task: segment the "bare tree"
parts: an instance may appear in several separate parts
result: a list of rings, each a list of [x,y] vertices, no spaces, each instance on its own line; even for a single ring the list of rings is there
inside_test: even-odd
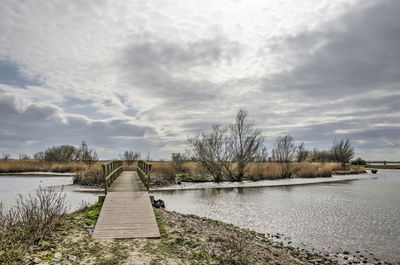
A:
[[[123,160],[127,161],[128,164],[130,164],[134,161],[137,161],[141,156],[142,155],[138,152],[133,153],[135,152],[128,150],[127,150],[122,154],[120,154],[120,158]]]
[[[277,160],[275,153],[275,149],[272,149],[270,160],[274,162],[278,161]]]
[[[268,152],[266,147],[265,146],[261,147],[259,152],[258,153],[254,158],[254,162],[262,162],[260,163],[267,162],[269,158],[270,159],[268,156]]]
[[[349,139],[342,139],[338,141],[335,140],[331,150],[332,157],[335,162],[340,162],[342,166],[342,168],[345,168],[346,164],[350,162],[354,155],[354,148],[352,147]]]
[[[11,159],[11,154],[7,153],[3,153],[1,157],[0,156],[0,160],[6,161]]]
[[[309,152],[305,149],[304,144],[304,142],[302,142],[297,148],[296,154],[296,158],[297,162],[304,162],[307,158]]]
[[[177,153],[172,153],[171,157],[172,163],[177,173],[178,173],[182,172],[183,166],[184,161],[187,160],[185,156],[179,152]]]
[[[247,169],[249,162],[253,161],[259,154],[260,149],[263,147],[264,139],[262,135],[262,131],[255,128],[255,124],[252,122],[247,120],[248,113],[245,109],[240,109],[237,114],[234,123],[228,125],[230,135],[229,136],[230,141],[229,145],[231,149],[233,160],[236,164],[235,171],[235,175],[236,175],[234,180],[238,181],[242,180]]]
[[[292,136],[288,135],[283,137],[278,137],[275,142],[274,147],[275,147],[274,152],[276,159],[280,164],[281,162],[281,176],[284,178],[289,178],[291,175],[291,162],[293,161],[296,150],[296,147],[293,140]]]
[[[227,168],[229,170],[231,162],[232,156],[230,149],[227,145],[226,139],[227,133],[227,127],[219,125],[213,125],[211,133],[203,133],[199,136],[193,138],[189,138],[187,143],[200,163],[202,164],[212,176],[216,182],[220,182],[223,178],[224,174],[231,175],[231,172],[226,172]]]
[[[19,155],[19,160],[29,160],[30,158],[31,157],[27,154],[21,153]]]
[[[78,155],[80,159],[80,161],[87,163],[89,165],[98,160],[98,156],[96,151],[93,149],[89,149],[88,146],[85,141],[82,141],[81,146],[78,152]]]
[[[40,161],[44,161],[45,157],[45,153],[42,151],[39,152],[34,154],[33,157],[35,159]]]
[[[309,160],[312,162],[330,162],[334,161],[332,157],[332,153],[331,151],[323,150],[319,150],[315,148],[310,152],[309,153]]]

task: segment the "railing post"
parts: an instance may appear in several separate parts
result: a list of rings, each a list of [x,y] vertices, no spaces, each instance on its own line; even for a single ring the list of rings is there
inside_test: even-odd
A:
[[[103,163],[102,167],[104,182],[105,190],[105,194],[107,194],[107,182],[106,175],[107,177],[106,171],[106,167]]]
[[[123,165],[122,161],[118,160],[119,161],[115,160],[106,163],[102,165],[102,169],[103,173],[105,193],[107,194],[108,188],[121,173],[123,170],[122,165],[123,167]]]
[[[152,165],[150,164],[148,164],[148,168],[149,166],[148,171],[149,169],[147,184],[147,191],[149,191],[149,187],[151,178],[151,171]]]

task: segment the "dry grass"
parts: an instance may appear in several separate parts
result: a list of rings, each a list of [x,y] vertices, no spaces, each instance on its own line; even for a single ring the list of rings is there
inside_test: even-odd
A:
[[[47,163],[37,160],[31,159],[33,160],[16,160],[0,161],[0,173],[11,173],[22,172],[35,171],[56,172],[60,173],[69,172],[75,172],[79,170],[85,170],[88,166],[84,163],[80,162],[62,163],[55,163],[51,164]]]
[[[280,178],[281,174],[281,168],[279,163],[251,163],[245,175],[246,178],[254,181],[266,179],[276,179]]]
[[[77,172],[73,183],[85,185],[99,185],[103,183],[103,179],[101,167],[102,162],[96,162],[89,167],[86,163],[74,162],[63,164],[49,164],[35,160],[12,160],[10,161],[0,161],[0,172],[5,173],[33,171],[72,172]],[[155,162],[151,162],[152,166],[151,175],[151,184],[156,186],[165,185],[181,181],[200,182],[209,181],[212,179],[206,169],[202,167],[199,162],[185,162],[183,163],[181,172],[177,172],[173,162],[165,161],[166,162],[159,161]],[[291,163],[291,177],[305,178],[324,177],[330,177],[333,172],[341,173],[341,167],[340,163]],[[279,163],[271,162],[273,163],[266,162],[264,163],[251,163],[245,175],[245,179],[256,181],[266,179],[280,179],[282,170]],[[135,171],[137,166],[137,162],[130,163],[124,162],[124,170],[131,170]],[[354,170],[350,173],[357,173]]]
[[[171,183],[175,183],[179,181],[189,181],[194,182],[209,181],[210,177],[206,169],[202,167],[200,163],[196,162],[187,162],[183,163],[182,172],[177,172],[172,162],[151,162],[152,166],[151,175],[152,173],[152,185],[166,185]],[[304,178],[325,177],[330,177],[333,171],[341,169],[340,163],[291,163],[291,169],[292,177]],[[273,163],[251,163],[245,175],[245,178],[254,181],[266,179],[277,179],[281,178],[281,164],[272,162]],[[130,170],[136,170],[136,163],[124,167],[126,171],[127,167]]]
[[[340,169],[341,167],[340,163],[294,163],[293,166],[293,173],[295,177],[300,178],[306,178],[325,177],[331,177],[333,171]]]
[[[74,178],[74,184],[89,185],[103,185],[104,182],[103,171],[101,167],[101,164],[96,164],[84,170],[81,170],[76,172],[76,176]]]
[[[182,168],[182,172],[177,172],[172,162],[152,162],[152,185],[164,185],[181,181],[189,181],[194,182],[209,181],[211,178],[206,169],[202,167],[200,163],[196,162],[185,162]],[[340,163],[291,163],[291,177],[297,178],[331,177],[333,171],[339,170],[341,167]],[[266,179],[280,179],[282,170],[281,168],[281,164],[272,162],[272,163],[265,162],[267,163],[251,163],[245,175],[245,179],[256,181]],[[131,165],[131,167],[136,169],[136,165]]]

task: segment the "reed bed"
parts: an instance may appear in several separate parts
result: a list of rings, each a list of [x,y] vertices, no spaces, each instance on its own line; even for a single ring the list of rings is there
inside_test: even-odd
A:
[[[341,167],[340,163],[291,163],[290,167],[291,177],[294,178],[306,178],[325,177],[329,177],[332,175],[332,171],[340,169]],[[277,179],[281,178],[282,166],[280,163],[272,162],[266,163],[251,163],[245,176],[247,179],[255,181],[259,180],[268,179]]]
[[[87,169],[77,171],[73,181],[75,183],[73,184],[88,185],[92,185],[99,186],[104,184],[103,169],[102,171],[101,164],[96,164],[96,165],[86,168]]]
[[[54,172],[60,173],[69,172],[75,172],[80,170],[84,170],[88,168],[87,164],[81,162],[59,163],[52,163],[52,164],[37,160],[31,159],[33,160],[14,160],[0,161],[0,173],[11,173],[35,171]]]
[[[294,163],[293,166],[293,173],[295,177],[300,178],[305,178],[326,177],[331,177],[333,171],[341,169],[341,165],[342,164],[338,163],[326,162],[328,163]]]
[[[172,183],[176,183],[180,181],[186,181],[197,182],[210,181],[211,177],[208,173],[206,169],[202,167],[200,163],[196,162],[185,162],[183,163],[181,172],[177,172],[174,166],[173,162],[152,162],[152,181],[154,185],[162,185]],[[341,169],[340,163],[291,163],[291,178],[305,178],[326,177],[330,177],[333,172]],[[263,163],[250,163],[245,175],[245,179],[254,181],[268,179],[280,179],[282,174],[282,166],[280,163],[272,162],[265,162]]]
[[[80,162],[50,164],[36,160],[12,160],[8,161],[0,161],[0,173],[8,173],[34,171],[63,172],[76,172],[74,179],[74,183],[84,185],[102,185],[103,179],[101,165],[104,162],[97,162],[89,166],[87,164]],[[155,161],[150,163],[152,164],[151,177],[151,185],[164,185],[186,181],[197,182],[211,181],[212,178],[204,167],[198,162],[184,162],[179,168],[179,172],[174,162],[168,161]],[[341,163],[291,163],[290,172],[292,178],[303,178],[330,177],[332,172],[340,174],[341,170]],[[250,163],[245,175],[245,179],[254,181],[268,179],[280,179],[282,174],[282,165],[276,162],[271,162],[255,163]],[[124,170],[131,170],[135,171],[137,167],[137,162],[124,162]],[[347,173],[358,173],[353,169],[352,171],[344,171]]]
[[[245,178],[254,181],[266,179],[277,179],[281,178],[281,165],[278,163],[251,163],[249,166],[247,171],[245,175]]]

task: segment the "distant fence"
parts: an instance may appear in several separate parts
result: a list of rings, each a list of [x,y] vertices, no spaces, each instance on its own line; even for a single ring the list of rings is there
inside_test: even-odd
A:
[[[152,165],[149,163],[139,159],[137,167],[137,172],[141,180],[147,189],[147,191],[149,191],[150,179],[150,174]]]
[[[109,188],[118,176],[122,173],[123,169],[123,161],[119,160],[113,160],[102,165],[104,181],[105,189],[105,193],[107,193],[108,188]]]

